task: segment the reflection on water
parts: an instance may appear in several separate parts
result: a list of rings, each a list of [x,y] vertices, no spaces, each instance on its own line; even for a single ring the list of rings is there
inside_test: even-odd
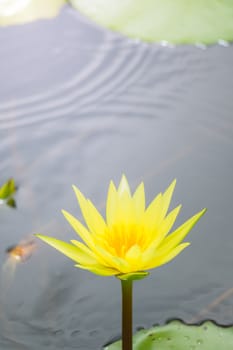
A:
[[[193,47],[170,48],[136,42],[102,30],[66,7],[56,20],[0,29],[1,53],[0,79],[5,83],[0,85],[0,183],[13,174],[19,186],[16,196],[17,210],[6,207],[0,209],[1,233],[1,263],[5,262],[5,249],[22,240],[26,232],[38,232],[66,240],[76,236],[60,214],[60,209],[64,208],[75,215],[80,214],[70,186],[75,183],[104,212],[103,202],[110,178],[117,182],[124,171],[133,187],[144,179],[149,201],[175,177],[178,181],[173,206],[178,204],[176,198],[181,198],[184,205],[178,225],[201,206],[208,207],[208,212],[200,225],[189,234],[191,246],[172,263],[154,271],[145,281],[135,283],[135,327],[146,326],[174,317],[190,320],[232,286],[232,179],[233,123],[232,118],[233,102],[232,98],[233,84],[232,66],[233,48],[216,45],[204,50]],[[97,349],[120,332],[120,292],[118,282],[113,278],[96,277],[72,267],[72,262],[38,241],[38,249],[32,257],[9,272],[9,284],[0,313],[0,348],[13,350],[24,349],[77,349],[84,350]],[[233,321],[233,298],[229,296],[202,316],[227,324]]]
[[[35,250],[36,249],[36,245],[35,241],[31,238],[32,239],[25,240],[16,245],[11,246],[6,249],[6,253],[8,254],[10,260],[16,261],[23,262],[29,259]]]

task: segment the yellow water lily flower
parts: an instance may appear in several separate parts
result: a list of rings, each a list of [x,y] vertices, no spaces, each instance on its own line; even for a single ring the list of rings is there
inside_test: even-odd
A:
[[[90,200],[85,198],[83,194],[74,186],[73,187],[83,215],[87,226],[85,226],[76,218],[67,212],[63,210],[64,216],[83,241],[75,240],[71,240],[71,244],[56,239],[42,235],[35,235],[76,262],[76,267],[88,270],[96,274],[108,276],[113,275],[119,276],[139,274],[160,266],[170,261],[191,243],[181,243],[185,237],[205,212],[205,208],[186,221],[172,232],[169,233],[181,209],[181,204],[167,214],[176,181],[174,180],[164,193],[159,193],[146,209],[145,204],[145,197],[144,184],[142,183],[137,187],[136,191],[132,195],[126,178],[123,174],[118,189],[111,180],[109,187],[106,206],[106,221],[100,214]]]

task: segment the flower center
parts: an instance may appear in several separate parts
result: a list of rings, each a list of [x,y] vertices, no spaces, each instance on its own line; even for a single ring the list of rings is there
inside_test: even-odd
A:
[[[143,250],[145,249],[146,237],[144,234],[144,227],[137,225],[133,225],[119,224],[108,228],[105,234],[105,242],[107,249],[113,254],[119,257],[124,257],[125,255],[132,246],[137,245]]]

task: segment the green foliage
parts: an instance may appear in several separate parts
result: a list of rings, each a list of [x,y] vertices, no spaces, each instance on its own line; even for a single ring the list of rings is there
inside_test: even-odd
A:
[[[12,208],[16,208],[16,203],[14,198],[9,198],[6,202],[7,205]]]
[[[15,193],[16,189],[14,178],[13,180],[12,178],[10,179],[4,183],[2,187],[0,187],[0,199],[5,200],[12,196]]]
[[[17,207],[16,206],[16,203],[13,197],[14,193],[15,193],[17,188],[16,187],[15,182],[13,178],[11,178],[2,185],[2,187],[0,187],[0,201],[4,201],[7,205],[13,208]]]
[[[165,41],[177,44],[189,44],[198,43],[213,44],[220,40],[229,41],[233,41],[233,0],[134,0],[69,0],[75,7],[98,23],[113,30],[118,31],[130,37],[137,38],[151,42],[158,42]]]
[[[233,327],[221,327],[212,322],[208,321],[196,326],[192,325],[187,325],[179,321],[173,321],[163,326],[156,326],[147,330],[141,330],[134,335],[133,344],[133,349],[136,350],[209,350],[233,350]],[[119,341],[105,347],[104,350],[121,350],[122,346],[121,341]]]

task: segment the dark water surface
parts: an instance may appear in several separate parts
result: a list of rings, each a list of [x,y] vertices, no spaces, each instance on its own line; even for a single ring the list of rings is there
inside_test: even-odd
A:
[[[170,264],[153,271],[148,279],[135,283],[135,326],[147,326],[176,316],[188,322],[222,293],[232,287],[233,213],[232,209],[233,187],[233,47],[215,46],[205,49],[194,47],[171,48],[137,42],[100,29],[69,8],[65,8],[57,19],[0,29],[0,183],[12,175],[16,178],[19,188],[16,198],[18,206],[17,210],[5,207],[0,210],[1,235],[0,256],[2,266],[0,298],[0,349],[9,350],[76,349],[85,350],[98,349],[111,338],[120,334],[120,283],[114,278],[99,277],[72,267],[72,262],[41,242],[38,249],[29,260],[16,266],[15,271],[6,262],[5,249],[36,231],[68,240],[76,236],[59,211],[64,208],[80,217],[80,212],[70,185],[75,184],[103,211],[108,182],[112,178],[118,182],[123,171],[134,188],[142,179],[145,183],[148,201],[158,192],[165,189],[175,176],[178,180],[173,206],[181,201],[183,208],[178,224],[205,206],[209,211],[189,236],[192,245]],[[211,318],[220,323],[228,324],[233,322],[233,296],[226,299],[210,311],[197,318]]]

